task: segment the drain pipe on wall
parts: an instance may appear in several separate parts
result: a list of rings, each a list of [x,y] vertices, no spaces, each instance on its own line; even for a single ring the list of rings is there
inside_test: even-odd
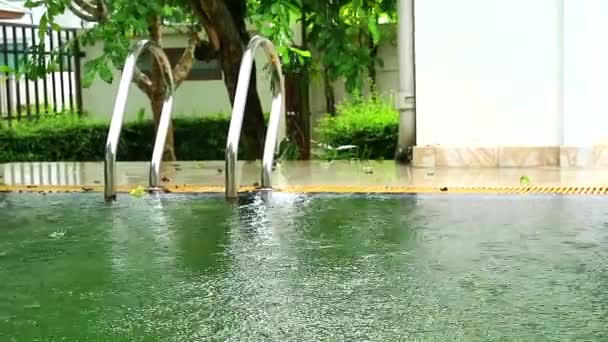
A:
[[[398,0],[398,55],[399,77],[399,86],[398,93],[396,97],[396,106],[400,114],[398,138],[398,144],[395,158],[398,162],[405,163],[411,162],[413,154],[413,148],[416,143],[416,117],[415,94],[415,68],[414,45],[414,0]]]

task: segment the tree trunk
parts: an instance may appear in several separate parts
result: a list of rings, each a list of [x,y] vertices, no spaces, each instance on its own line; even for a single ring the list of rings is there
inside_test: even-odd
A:
[[[300,137],[298,144],[301,160],[311,160],[311,122],[310,99],[310,61],[302,67],[301,66],[298,81],[298,98],[300,102],[300,110],[299,115],[296,119],[299,129],[297,133]],[[303,7],[301,14],[301,42],[303,50],[308,50],[307,23],[307,17],[305,9]]]
[[[368,46],[370,53],[371,60],[368,66],[369,86],[369,90],[372,97],[375,98],[377,89],[376,87],[377,83],[377,71],[376,66],[378,51],[378,47],[373,41],[370,36],[369,42],[369,46]]]
[[[332,116],[336,116],[335,100],[335,96],[333,86],[329,78],[328,70],[324,68],[323,73],[324,86],[326,103],[326,112]]]
[[[290,141],[296,144],[298,151],[298,159],[303,160],[310,160],[310,128],[308,108],[305,104],[305,99],[302,88],[305,88],[309,85],[301,80],[305,77],[298,74],[290,74],[285,78],[286,96],[286,123],[287,133]]]
[[[164,93],[165,85],[162,79],[162,72],[159,65],[151,53],[150,55],[151,63],[151,72],[150,79],[152,84],[150,93],[148,95],[150,101],[153,114],[155,133],[157,133],[160,121],[164,99]],[[163,161],[175,161],[176,159],[174,144],[174,135],[172,123],[170,123],[163,153]],[[149,19],[149,28],[150,38],[161,47],[161,40],[162,36],[161,27],[161,21],[159,17],[154,17]]]
[[[241,59],[246,45],[250,38],[247,32],[244,19],[244,0],[227,1],[219,0],[190,0],[191,6],[205,28],[215,55],[219,60],[224,76],[224,80],[233,105]],[[252,70],[252,75],[244,114],[242,139],[244,143],[244,157],[249,160],[254,160],[262,157],[266,128],[261,104],[257,93],[255,67]]]

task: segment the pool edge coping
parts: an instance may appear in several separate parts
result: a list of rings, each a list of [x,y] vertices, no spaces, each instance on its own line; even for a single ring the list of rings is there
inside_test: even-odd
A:
[[[448,193],[471,194],[575,194],[608,195],[608,186],[488,186],[466,187],[384,186],[343,186],[321,185],[316,186],[304,185],[291,185],[289,186],[278,186],[267,190],[289,193],[342,193],[397,194],[437,194]],[[0,193],[54,193],[59,192],[70,193],[103,192],[104,188],[100,185],[89,186],[81,185],[0,185]],[[226,189],[222,186],[213,186],[185,184],[164,186],[158,189],[160,193],[223,193]],[[259,187],[249,186],[240,186],[239,193],[246,193],[265,190]],[[117,193],[130,193],[135,187],[133,186],[117,186]]]

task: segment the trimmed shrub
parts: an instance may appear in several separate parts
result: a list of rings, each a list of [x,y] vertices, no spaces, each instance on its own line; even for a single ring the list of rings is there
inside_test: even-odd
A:
[[[59,116],[51,119],[44,119],[34,123],[17,123],[11,128],[0,128],[0,162],[37,161],[102,161],[104,157],[104,148],[110,123],[99,122],[67,116]],[[179,160],[223,160],[229,121],[225,116],[216,115],[211,117],[195,118],[173,118],[176,154]],[[129,161],[150,161],[155,135],[152,121],[137,121],[124,124],[118,148],[117,160]],[[240,152],[245,149],[243,145]]]
[[[336,117],[326,117],[320,120],[317,130],[323,144],[317,151],[317,155],[324,158],[329,156],[333,159],[348,158],[371,159],[390,159],[394,157],[397,142],[399,121],[398,113],[390,101],[376,96],[364,99],[357,97],[338,106]],[[340,146],[355,145],[354,149],[348,149],[341,152],[337,150]]]
[[[109,123],[68,115],[47,116],[36,122],[17,122],[11,128],[0,126],[0,163],[28,161],[102,161]],[[356,98],[339,106],[337,116],[324,118],[319,123],[317,129],[322,142],[312,153],[320,158],[331,159],[349,158],[370,159],[392,159],[394,155],[398,131],[398,113],[389,101],[375,97],[366,99]],[[229,123],[228,115],[219,114],[197,118],[173,118],[176,155],[179,160],[223,160]],[[138,120],[124,124],[118,148],[117,159],[127,161],[150,161],[155,135],[152,120],[144,120],[141,114]],[[248,146],[241,146],[239,153],[241,159]],[[340,149],[339,146],[356,145],[353,149]],[[286,158],[284,150],[280,158]]]

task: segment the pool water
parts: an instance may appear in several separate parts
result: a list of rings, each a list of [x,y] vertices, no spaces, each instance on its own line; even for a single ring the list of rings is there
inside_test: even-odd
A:
[[[0,194],[0,341],[515,341],[603,341],[608,335],[608,200],[599,197],[521,196],[453,196],[305,195],[270,193],[249,196],[231,204],[220,195],[144,197],[119,196],[117,204],[104,204],[99,194]]]

